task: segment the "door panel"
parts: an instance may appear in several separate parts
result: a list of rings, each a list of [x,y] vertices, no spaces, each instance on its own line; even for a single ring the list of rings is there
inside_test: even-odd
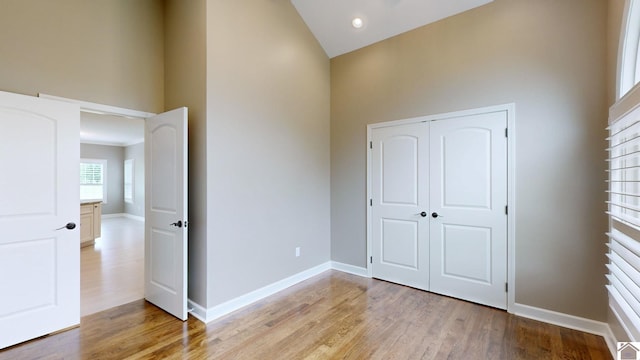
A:
[[[507,244],[507,217],[505,211],[507,203],[507,145],[505,130],[507,125],[506,112],[494,112],[431,122],[430,135],[430,165],[431,185],[430,190],[431,210],[440,216],[431,219],[430,241],[431,245],[430,278],[431,291],[500,308],[506,308]]]
[[[179,241],[173,232],[164,231],[154,228],[151,233],[150,250],[152,262],[151,263],[150,280],[153,285],[171,293],[176,294],[178,290],[178,278],[175,272],[175,262],[173,256],[173,246]]]
[[[419,262],[417,257],[419,244],[418,231],[418,227],[416,221],[405,221],[390,219],[382,219],[382,245],[381,264],[402,267],[413,270],[417,270]]]
[[[145,127],[145,177],[147,191],[145,207],[145,299],[184,321],[187,319],[187,156],[187,108],[181,108],[147,119]]]
[[[481,282],[489,285],[491,281],[491,229],[487,228],[455,225],[442,225],[443,234],[441,234],[443,246],[442,257],[441,261],[444,265],[442,271],[445,276],[457,278],[463,280]],[[459,249],[464,249],[464,251],[459,251]]]
[[[372,136],[372,263],[374,277],[422,289],[428,289],[429,270],[428,263],[428,222],[418,214],[428,208],[428,192],[425,186],[428,182],[428,149],[427,145],[428,137],[427,128],[424,123],[373,129]]]
[[[79,230],[77,226],[71,230],[63,227],[68,223],[79,224],[79,106],[27,96],[0,92],[0,192],[0,290],[0,349],[5,347],[80,324],[80,292],[79,285],[80,251]]]
[[[381,200],[383,205],[400,205],[417,206],[418,202],[418,155],[418,146],[419,138],[414,136],[395,135],[380,143],[381,157],[381,173],[382,177],[381,188]]]
[[[451,132],[441,138],[440,148],[442,157],[442,176],[444,180],[442,192],[435,195],[442,195],[441,203],[444,207],[489,209],[491,205],[491,159],[492,155],[491,148],[491,129],[469,128],[462,128]],[[442,124],[436,124],[434,128],[439,129]]]

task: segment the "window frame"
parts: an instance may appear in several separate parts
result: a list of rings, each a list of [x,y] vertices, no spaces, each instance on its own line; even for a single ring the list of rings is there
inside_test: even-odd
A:
[[[608,165],[608,191],[607,212],[609,224],[608,238],[607,289],[610,309],[630,339],[640,339],[640,269],[637,265],[640,261],[640,83],[640,0],[626,0],[618,54],[617,93],[616,103],[609,108],[609,143],[607,159]]]
[[[617,99],[623,98],[627,94],[640,82],[640,0],[626,0],[625,7],[622,23],[621,34],[618,58],[618,74]]]

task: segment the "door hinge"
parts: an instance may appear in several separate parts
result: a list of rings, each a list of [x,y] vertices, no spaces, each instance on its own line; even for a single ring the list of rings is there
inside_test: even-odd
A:
[[[370,202],[370,206],[372,206],[372,200],[371,198],[369,204]]]
[[[372,141],[370,141],[370,145],[369,143],[370,146],[370,149],[372,149]]]
[[[505,292],[508,292],[508,283],[505,283]]]
[[[508,206],[505,206],[505,215],[508,215]]]
[[[370,263],[372,263],[372,256],[370,256]]]
[[[508,137],[508,128],[505,128],[505,137]]]

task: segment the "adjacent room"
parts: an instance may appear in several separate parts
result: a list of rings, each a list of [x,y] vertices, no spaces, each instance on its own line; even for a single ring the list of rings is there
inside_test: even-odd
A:
[[[607,359],[617,356],[618,343],[640,341],[640,265],[636,144],[640,71],[640,4],[633,0],[328,0],[108,0],[2,0],[0,16],[0,166],[0,282],[11,296],[0,296],[0,359],[52,356],[62,358],[430,358],[530,358]],[[73,137],[51,135],[51,147],[64,142],[79,163],[83,209],[74,203],[67,221],[37,210],[56,196],[53,179],[35,193],[27,178],[12,170],[28,159],[52,160],[47,156],[22,158],[31,149],[47,149],[47,130],[78,125]],[[66,325],[53,329],[38,324],[61,305],[52,300],[58,281],[35,273],[56,273],[56,261],[40,261],[51,239],[80,237],[79,253],[67,251],[73,263],[68,294],[80,287],[80,302],[65,307]],[[130,125],[183,108],[187,142],[173,141],[174,126],[153,146]],[[150,299],[159,291],[174,294],[186,320],[180,321]],[[114,118],[82,110],[87,103],[144,114],[138,120]],[[58,106],[69,120],[22,111],[38,101],[58,112],[55,96],[78,102]],[[186,176],[150,176],[144,169],[165,170],[185,159]],[[184,218],[167,217],[177,193],[188,209]],[[123,121],[127,138],[107,139],[105,129]],[[16,244],[27,250],[32,243],[42,245],[38,253],[16,259]],[[24,235],[32,222],[48,226],[45,235]],[[59,162],[37,171],[54,173],[70,168]],[[105,281],[106,264],[124,273]],[[159,214],[163,228],[154,228],[148,208]],[[156,237],[178,250],[157,251]],[[171,286],[176,278],[185,279],[183,295]],[[162,186],[182,178],[179,191]],[[65,328],[69,331],[24,342]],[[186,248],[184,261],[171,257]],[[186,243],[169,243],[177,233]],[[185,150],[176,157],[168,148]]]
[[[144,124],[143,120],[86,112],[82,112],[80,122],[80,203],[81,315],[84,316],[144,298]]]

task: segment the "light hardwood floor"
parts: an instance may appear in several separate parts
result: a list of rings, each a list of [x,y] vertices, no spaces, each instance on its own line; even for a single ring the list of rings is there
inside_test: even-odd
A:
[[[612,359],[602,337],[514,316],[502,311],[378,280],[363,278],[335,271],[328,271],[206,325],[191,317],[184,323],[141,300],[82,318],[81,327],[62,333],[32,341],[0,352],[0,359],[302,359]]]
[[[101,238],[97,239],[95,245],[81,248],[81,316],[88,315],[136,300],[142,299],[144,295],[144,222],[121,217],[115,218],[102,219]]]

